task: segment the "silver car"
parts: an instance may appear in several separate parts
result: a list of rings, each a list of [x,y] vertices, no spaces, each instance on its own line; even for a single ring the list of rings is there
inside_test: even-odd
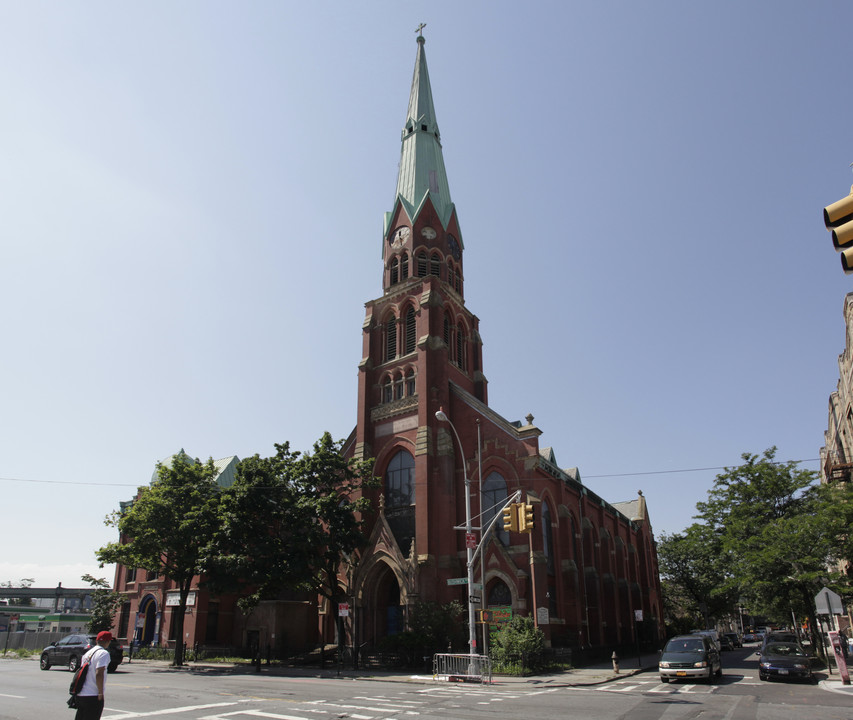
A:
[[[712,682],[723,674],[720,653],[714,641],[706,635],[693,634],[674,637],[668,641],[661,653],[659,661],[659,670],[661,682],[666,683],[674,679],[702,679]]]

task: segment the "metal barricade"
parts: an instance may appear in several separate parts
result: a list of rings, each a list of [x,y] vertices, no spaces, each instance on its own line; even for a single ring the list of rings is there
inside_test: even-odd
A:
[[[492,683],[492,677],[490,657],[483,655],[459,654],[434,654],[433,659],[433,679],[462,682]]]

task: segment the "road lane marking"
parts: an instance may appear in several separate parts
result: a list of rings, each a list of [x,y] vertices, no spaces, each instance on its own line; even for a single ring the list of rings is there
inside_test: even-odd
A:
[[[197,720],[226,720],[226,718],[234,717],[239,715],[257,717],[269,718],[275,720],[310,720],[303,716],[298,716],[277,714],[260,711],[241,710],[229,713],[205,716]]]
[[[247,700],[240,700],[242,701],[210,704],[169,708],[153,711],[139,712],[116,710],[110,710],[110,712],[117,712],[122,714],[108,715],[102,716],[102,720],[125,720],[132,718],[152,717],[160,715],[166,715],[174,713],[190,712],[215,708],[235,706],[243,702],[251,702]]]

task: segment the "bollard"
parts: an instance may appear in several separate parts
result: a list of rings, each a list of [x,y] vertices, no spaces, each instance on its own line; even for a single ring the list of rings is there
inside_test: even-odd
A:
[[[619,667],[619,659],[617,655],[616,651],[613,651],[611,658],[613,667],[613,671],[618,674],[620,672]]]

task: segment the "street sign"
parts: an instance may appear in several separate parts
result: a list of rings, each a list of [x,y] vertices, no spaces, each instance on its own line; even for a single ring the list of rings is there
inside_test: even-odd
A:
[[[338,603],[338,611],[339,617],[349,617],[349,604],[344,602]]]
[[[843,614],[843,610],[841,597],[829,589],[825,587],[814,597],[817,615],[838,615]]]
[[[469,602],[475,604],[481,603],[481,597],[477,596],[469,596]]]
[[[471,583],[471,588],[475,590],[482,590],[483,588],[482,584],[478,583],[473,583],[472,585]]]
[[[477,537],[475,533],[466,533],[466,548],[471,549],[477,549]]]
[[[468,583],[467,576],[462,578],[452,578],[447,580],[447,585],[464,585]]]

